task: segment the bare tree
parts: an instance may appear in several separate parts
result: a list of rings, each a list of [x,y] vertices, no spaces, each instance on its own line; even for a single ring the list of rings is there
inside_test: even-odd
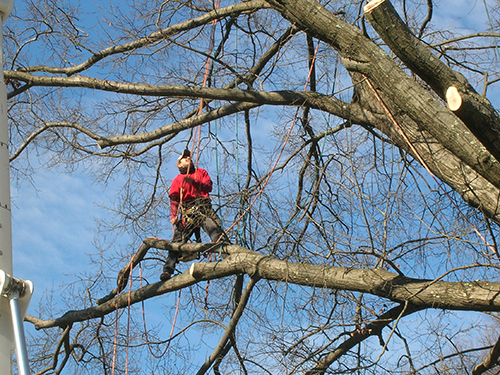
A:
[[[72,173],[80,166],[104,185],[118,176],[126,176],[115,197],[108,199],[109,218],[97,228],[101,233],[132,234],[130,243],[113,252],[104,240],[95,256],[98,261],[65,294],[66,307],[55,312],[48,301],[39,307],[39,315],[26,318],[41,334],[32,338],[31,357],[36,374],[91,373],[307,373],[485,373],[498,365],[498,344],[485,317],[500,310],[499,255],[496,243],[500,221],[500,118],[489,98],[498,86],[498,7],[474,2],[470,7],[484,7],[487,22],[466,33],[435,21],[453,1],[374,1],[257,0],[238,2],[180,1],[119,1],[92,10],[69,1],[38,0],[16,10],[6,24],[6,63],[11,131],[11,163],[15,178],[29,178],[40,165]],[[210,169],[216,183],[213,198],[234,245],[169,243],[168,177],[179,151],[186,147],[192,148],[203,166]],[[157,282],[166,249],[199,254],[200,261],[180,265],[178,275],[165,282]],[[148,317],[162,314],[165,323],[148,324]]]

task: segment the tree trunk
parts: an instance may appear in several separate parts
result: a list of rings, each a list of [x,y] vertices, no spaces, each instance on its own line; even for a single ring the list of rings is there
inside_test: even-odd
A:
[[[443,99],[448,101],[449,106],[494,157],[500,162],[500,117],[491,104],[486,98],[478,94],[464,77],[447,66],[433,54],[429,47],[425,46],[411,31],[401,19],[389,0],[376,0],[371,2],[364,7],[364,15],[383,40],[410,70],[421,78]],[[457,102],[450,103],[449,98],[456,100],[458,95],[460,99],[460,105],[456,106]],[[452,87],[453,96],[446,95]]]
[[[286,0],[268,1],[294,24],[337,49],[342,56],[344,65],[351,74],[355,85],[362,85],[367,80],[389,108],[398,125],[392,123],[388,114],[384,112],[374,95],[359,99],[371,103],[370,108],[387,119],[373,125],[387,134],[402,133],[412,140],[411,135],[417,130],[421,135],[418,150],[430,149],[422,153],[422,158],[433,173],[451,186],[475,207],[480,207],[488,216],[498,218],[498,190],[500,186],[500,164],[467,128],[457,116],[414,81],[382,50],[362,34],[360,30],[340,20],[313,0]],[[477,184],[480,192],[485,192],[488,197],[475,197],[470,188],[473,181]],[[366,96],[368,90],[364,87],[358,87],[358,93]],[[483,178],[479,180],[470,172],[469,167]],[[399,129],[388,129],[395,126]],[[406,144],[405,151],[410,148]]]

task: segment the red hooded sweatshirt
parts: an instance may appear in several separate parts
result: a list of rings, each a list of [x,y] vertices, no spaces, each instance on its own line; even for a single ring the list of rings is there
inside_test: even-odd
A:
[[[201,197],[210,199],[209,194],[212,190],[212,181],[207,171],[201,168],[197,168],[193,173],[185,174],[179,174],[173,179],[169,193],[171,204],[171,218],[176,218],[178,214],[179,203],[189,201]],[[186,177],[193,180],[191,181],[184,180]]]

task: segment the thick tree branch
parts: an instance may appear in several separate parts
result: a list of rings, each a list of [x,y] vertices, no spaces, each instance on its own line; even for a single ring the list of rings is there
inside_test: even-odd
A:
[[[206,123],[212,121],[259,106],[259,104],[249,103],[237,103],[223,106],[218,108],[194,117],[186,118],[182,120],[162,127],[150,132],[146,133],[119,136],[104,138],[104,137],[97,141],[98,146],[102,149],[111,146],[123,144],[144,143],[157,140],[171,134],[195,127]]]
[[[389,118],[381,119],[379,115],[371,124],[390,138],[394,145],[404,150],[417,160],[423,159],[426,165],[435,176],[455,190],[470,206],[480,209],[485,215],[500,225],[500,190],[457,157],[453,152],[446,148],[428,132],[421,129],[418,123],[409,118],[405,113],[401,113],[391,100],[383,100],[383,103],[398,124],[394,124]],[[365,79],[356,86],[361,107],[369,107],[373,100],[373,93]]]
[[[314,265],[305,263],[295,263],[279,260],[269,256],[264,256],[237,245],[224,245],[221,250],[231,255],[220,262],[200,263],[193,263],[189,270],[165,282],[158,282],[128,293],[124,293],[113,299],[100,305],[77,311],[69,311],[59,318],[43,320],[27,315],[26,320],[34,323],[37,329],[59,326],[64,327],[71,323],[101,317],[126,306],[160,295],[191,286],[202,281],[217,279],[233,275],[244,273],[254,278],[260,278],[305,286],[354,291],[372,294],[399,303],[408,303],[418,308],[437,308],[453,310],[488,311],[500,311],[500,283],[483,281],[467,282],[452,282],[412,279],[380,269],[360,269]],[[165,240],[161,247],[168,249],[178,248],[178,244],[172,246]],[[206,248],[207,244],[190,244],[194,248],[198,245],[200,250]]]
[[[484,373],[495,366],[498,365],[498,360],[500,356],[500,338],[490,351],[487,357],[483,362],[475,367],[472,373],[472,375],[480,375]]]
[[[423,129],[427,131],[444,146],[495,186],[500,189],[500,164],[467,128],[459,118],[432,96],[422,87],[414,82],[384,51],[363,35],[361,31],[336,17],[314,0],[267,0],[287,18],[301,28],[337,49],[342,56],[344,65],[350,73],[361,73],[370,79],[376,89],[382,93],[384,98],[389,98],[402,114],[406,114]]]
[[[110,300],[118,295],[124,289],[127,284],[129,279],[130,269],[135,267],[143,260],[150,248],[155,248],[163,250],[171,250],[178,251],[181,255],[181,257],[188,257],[193,254],[206,253],[214,253],[221,250],[223,245],[210,244],[178,243],[173,243],[152,237],[150,237],[143,240],[143,243],[134,255],[129,263],[118,272],[117,281],[117,287],[112,290],[108,295],[96,301],[97,304],[100,305]]]
[[[191,128],[204,123],[261,105],[283,105],[298,106],[305,105],[328,112],[357,124],[367,124],[366,113],[362,112],[359,106],[354,106],[330,96],[312,92],[306,92],[282,91],[270,92],[230,89],[168,85],[161,85],[157,86],[144,84],[124,83],[81,76],[67,77],[57,77],[35,76],[27,73],[16,71],[5,71],[5,75],[23,81],[29,82],[34,86],[69,87],[77,87],[144,96],[162,96],[213,99],[240,102],[240,104],[229,104],[198,116],[182,120],[147,133],[114,137],[102,137],[97,144],[102,148],[125,143],[143,143],[159,139],[167,135]],[[94,134],[90,135],[95,138]]]
[[[479,94],[475,90],[464,77],[451,69],[436,56],[416,37],[401,19],[389,0],[373,0],[364,7],[364,14],[366,18],[384,41],[409,69],[425,81],[443,99],[448,101],[450,109],[456,114],[494,157],[500,162],[500,117],[488,100]]]
[[[133,83],[127,83],[82,76],[64,77],[57,77],[39,76],[17,71],[4,71],[5,76],[29,83],[33,86],[62,87],[75,87],[142,96],[191,98],[196,99],[200,98],[251,103],[263,105],[309,105],[314,108],[324,109],[328,110],[331,103],[335,103],[340,109],[344,108],[346,114],[347,110],[348,103],[341,101],[330,96],[313,92],[299,92],[288,90],[271,92],[194,86],[172,85],[156,85]]]

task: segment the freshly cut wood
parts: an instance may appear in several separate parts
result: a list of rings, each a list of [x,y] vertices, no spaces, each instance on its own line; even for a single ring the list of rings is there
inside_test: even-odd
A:
[[[451,111],[456,111],[461,107],[462,103],[462,98],[458,90],[455,86],[451,86],[447,89],[446,94],[446,99],[448,106]]]
[[[190,267],[189,272],[190,276],[195,277],[195,264],[193,263]]]
[[[369,2],[364,6],[364,8],[363,9],[365,13],[370,12],[375,8],[385,1],[386,0],[374,0]]]

